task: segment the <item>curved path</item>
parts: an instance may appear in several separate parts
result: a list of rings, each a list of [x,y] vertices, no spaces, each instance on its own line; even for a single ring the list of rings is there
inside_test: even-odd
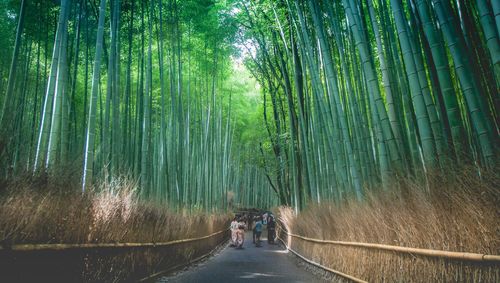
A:
[[[247,232],[244,245],[244,249],[236,249],[228,246],[217,255],[198,265],[180,274],[169,277],[165,277],[159,278],[157,282],[182,282],[180,283],[201,282],[276,282],[297,283],[302,282],[306,283],[315,282],[328,282],[301,268],[296,264],[294,259],[288,254],[287,250],[278,245],[272,245],[268,244],[266,238],[261,247],[256,247],[252,242],[251,233]]]

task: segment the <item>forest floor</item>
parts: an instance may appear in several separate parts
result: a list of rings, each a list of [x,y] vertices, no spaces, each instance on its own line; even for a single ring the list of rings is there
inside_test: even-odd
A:
[[[193,266],[182,272],[158,279],[156,283],[171,282],[187,283],[190,282],[246,282],[250,281],[267,282],[285,282],[289,283],[312,282],[329,282],[326,280],[318,277],[297,264],[293,255],[288,254],[287,250],[277,244],[267,244],[267,237],[262,237],[263,242],[261,247],[256,247],[252,242],[252,232],[247,232],[245,237],[244,249],[236,249],[228,246],[217,255],[197,265]]]

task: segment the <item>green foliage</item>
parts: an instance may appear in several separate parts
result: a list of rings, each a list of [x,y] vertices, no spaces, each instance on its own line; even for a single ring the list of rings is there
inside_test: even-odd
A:
[[[349,0],[337,1],[291,0],[269,1],[238,2],[240,26],[238,44],[245,50],[247,67],[262,86],[264,123],[267,131],[267,139],[260,144],[264,155],[262,161],[266,173],[277,190],[281,203],[303,208],[308,201],[320,202],[324,199],[344,200],[354,195],[359,201],[367,191],[386,187],[400,178],[410,176],[425,184],[429,173],[453,170],[455,164],[476,164],[479,173],[484,168],[495,168],[499,165],[491,159],[498,156],[498,104],[495,100],[498,83],[498,53],[500,41],[493,24],[494,7],[479,1],[477,7],[465,1],[452,2],[444,0],[406,2],[398,0]],[[469,19],[479,14],[479,19]]]
[[[0,99],[3,103],[0,170],[2,178],[10,178],[30,168],[49,171],[68,164],[89,173],[89,184],[98,180],[111,182],[122,174],[141,184],[141,196],[180,208],[228,209],[233,203],[269,206],[278,202],[302,208],[309,202],[330,198],[340,201],[353,195],[362,200],[364,191],[388,184],[401,176],[412,176],[424,183],[428,172],[449,170],[455,162],[476,164],[479,173],[482,167],[494,168],[498,150],[498,35],[493,24],[495,5],[452,5],[446,1],[416,1],[410,5],[398,0],[359,0],[325,1],[304,0],[256,1],[230,0],[174,0],[26,1],[25,17],[19,17],[21,0],[0,2],[0,47],[0,79]],[[69,4],[67,18],[60,11]],[[458,16],[458,12],[475,20]]]
[[[35,170],[55,170],[68,164],[79,169],[86,160],[89,184],[99,180],[110,182],[123,173],[133,180],[140,180],[142,197],[148,198],[180,208],[228,209],[227,191],[239,191],[243,180],[237,176],[247,163],[259,158],[254,154],[247,154],[247,150],[264,139],[261,125],[262,113],[258,85],[243,67],[235,63],[238,50],[233,44],[238,27],[234,13],[234,1],[178,0],[146,1],[108,0],[105,4],[105,22],[103,26],[103,44],[96,46],[99,10],[99,1],[71,1],[68,19],[61,29],[57,25],[62,3],[48,0],[36,0],[27,3],[22,33],[18,66],[15,76],[16,85],[12,102],[17,109],[22,109],[19,115],[11,115],[16,138],[1,140],[7,144],[0,166],[5,177],[10,178],[33,166],[35,156],[47,151],[50,144],[55,160],[46,163],[44,154]],[[10,47],[0,49],[0,69],[2,94],[8,77],[20,1],[3,1],[0,6],[0,45]],[[53,81],[63,87],[46,90],[50,71],[54,67]],[[48,130],[52,128],[51,141],[47,142],[48,135],[40,135],[42,117]],[[83,154],[89,135],[94,135],[95,145]],[[93,112],[89,112],[93,86],[96,91]],[[60,100],[61,110],[52,111],[52,101]],[[101,64],[94,58],[97,48],[102,48]],[[59,64],[57,58],[61,53],[67,63]],[[90,114],[95,116],[95,123],[88,124]],[[48,96],[49,104],[45,107],[43,103]],[[97,70],[96,81],[91,79]]]

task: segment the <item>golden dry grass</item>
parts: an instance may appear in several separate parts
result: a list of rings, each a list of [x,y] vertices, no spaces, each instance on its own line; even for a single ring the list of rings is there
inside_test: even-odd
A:
[[[280,208],[280,219],[293,233],[316,239],[347,241],[384,244],[408,247],[499,255],[500,251],[500,213],[500,185],[498,173],[493,172],[489,174],[484,172],[481,179],[472,171],[463,169],[453,178],[436,176],[432,177],[428,188],[407,180],[399,181],[398,188],[390,188],[384,192],[368,194],[364,202],[349,201],[340,206],[333,203],[324,203],[320,205],[313,205],[297,215],[289,208]],[[370,249],[310,243],[293,237],[289,245],[301,254],[321,264],[370,282],[500,282],[500,265],[455,261]]]
[[[63,182],[62,177],[54,178],[45,176],[33,178],[28,177],[10,182],[0,197],[0,243],[7,247],[14,244],[29,243],[68,243],[72,244],[91,243],[117,243],[130,242],[139,243],[160,242],[204,236],[225,229],[228,225],[229,214],[178,213],[160,205],[137,200],[132,184],[124,180],[115,183],[114,188],[104,187],[97,192],[90,192],[82,195],[75,186],[78,182],[68,178]],[[58,277],[54,271],[42,270],[36,272],[46,272],[49,279],[59,281],[67,280],[87,282],[104,281],[124,281],[136,279],[197,257],[211,250],[225,239],[225,234],[202,241],[155,249],[139,249],[117,252],[110,251],[104,252],[73,253],[67,252],[35,255],[35,259],[28,258],[24,261],[53,261],[63,265],[65,260],[71,262],[71,271]],[[0,254],[0,262],[6,266],[22,267],[23,262],[5,262],[11,260],[4,254]],[[49,265],[44,269],[57,268],[61,271],[61,266]],[[11,276],[15,276],[14,270],[2,270],[2,274],[9,271]],[[30,281],[31,277],[20,277],[20,281]],[[110,191],[120,191],[115,194]]]

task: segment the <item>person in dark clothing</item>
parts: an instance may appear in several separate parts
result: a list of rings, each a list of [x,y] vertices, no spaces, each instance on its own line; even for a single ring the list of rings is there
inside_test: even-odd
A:
[[[255,243],[255,234],[253,230],[254,219],[254,215],[251,213],[249,213],[248,216],[247,222],[248,221],[247,225],[248,229],[252,229],[253,237],[253,243]]]
[[[255,224],[258,220],[258,216],[253,216],[252,219],[252,225],[248,227],[251,227],[252,229],[253,242],[255,245],[256,241],[256,235]]]
[[[267,226],[268,234],[268,242],[269,244],[273,244],[275,243],[276,231],[276,223],[273,216],[270,216],[268,220]]]

